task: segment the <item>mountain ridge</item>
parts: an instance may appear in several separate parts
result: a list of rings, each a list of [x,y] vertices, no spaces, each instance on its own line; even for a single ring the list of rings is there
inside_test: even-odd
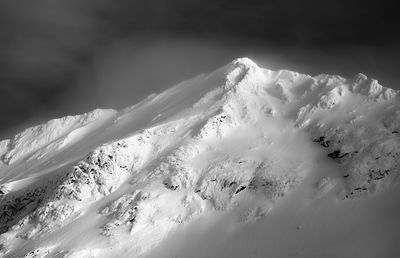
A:
[[[337,174],[318,178],[315,184],[313,198],[320,199],[329,194],[340,200],[355,199],[375,194],[393,186],[398,180],[400,149],[400,115],[399,92],[382,86],[377,81],[360,74],[351,79],[328,75],[311,76],[285,70],[275,71],[261,68],[249,58],[240,58],[213,72],[185,81],[157,95],[152,95],[135,105],[118,112],[111,110],[99,110],[69,119],[73,121],[60,128],[56,136],[46,135],[35,145],[35,139],[43,128],[52,128],[51,124],[58,120],[27,129],[12,140],[0,141],[0,152],[3,162],[0,166],[0,217],[3,252],[8,255],[25,254],[78,256],[141,255],[149,251],[167,236],[178,225],[187,223],[212,211],[229,211],[235,214],[241,223],[249,223],[267,216],[276,205],[309,178],[322,155],[336,162]],[[85,221],[89,233],[83,234],[88,243],[79,243],[72,237],[83,233],[80,227]],[[49,240],[63,234],[72,236],[61,241]],[[119,243],[113,252],[108,241]],[[47,239],[51,244],[40,246],[41,239]],[[102,243],[104,247],[96,246],[93,239]],[[23,139],[20,145],[11,143]],[[22,245],[21,250],[16,250],[17,245]],[[138,240],[132,245],[131,238]]]

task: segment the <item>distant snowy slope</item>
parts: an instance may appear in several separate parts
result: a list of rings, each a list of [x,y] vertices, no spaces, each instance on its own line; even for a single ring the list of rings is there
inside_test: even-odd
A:
[[[52,120],[46,124],[30,128],[10,139],[0,142],[0,154],[4,163],[0,167],[0,251],[7,257],[111,257],[157,255],[151,251],[178,228],[189,228],[196,220],[221,216],[233,223],[224,226],[236,228],[269,218],[270,214],[281,209],[284,204],[293,202],[293,192],[300,193],[296,203],[316,205],[321,201],[354,202],[392,188],[399,182],[400,162],[400,93],[385,87],[361,74],[352,79],[329,75],[310,76],[286,70],[276,71],[261,68],[248,58],[241,58],[209,74],[205,74],[183,82],[159,94],[154,94],[135,105],[118,112],[110,110],[97,110],[83,115]],[[182,257],[189,255],[182,250]],[[256,256],[265,257],[267,252]]]
[[[72,116],[68,116],[61,118],[48,121],[50,122],[29,128],[18,134],[12,139],[0,141],[0,145],[2,157],[2,161],[7,164],[11,164],[44,147],[46,147],[50,144],[57,145],[52,147],[50,151],[55,149],[66,143],[68,139],[68,134],[81,127],[85,126],[98,120],[103,120],[117,113],[113,110],[105,110],[97,109],[93,111],[82,115]]]

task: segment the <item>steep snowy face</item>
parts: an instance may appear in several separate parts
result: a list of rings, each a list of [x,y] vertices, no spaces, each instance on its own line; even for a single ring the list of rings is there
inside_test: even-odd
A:
[[[339,200],[373,194],[397,183],[400,167],[400,93],[385,87],[361,74],[352,79],[328,75],[311,76],[285,70],[273,71],[261,68],[248,58],[240,58],[212,73],[183,82],[160,94],[151,96],[136,105],[118,112],[107,110],[98,110],[79,116],[51,120],[46,124],[27,129],[10,140],[0,141],[1,164],[0,169],[0,251],[7,256],[37,256],[87,257],[138,256],[146,253],[159,243],[173,228],[215,211],[228,212],[239,223],[246,223],[268,215],[274,206],[302,184],[318,166],[321,155],[336,162],[340,177],[323,177],[315,186],[315,199],[321,198],[332,190]]]

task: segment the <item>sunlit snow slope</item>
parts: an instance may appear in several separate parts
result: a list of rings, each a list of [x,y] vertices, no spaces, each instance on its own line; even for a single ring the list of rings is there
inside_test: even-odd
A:
[[[0,143],[0,255],[7,257],[233,257],[352,257],[359,255],[375,257],[375,251],[383,249],[390,256],[400,254],[395,238],[400,238],[400,197],[398,187],[400,164],[400,93],[380,85],[377,81],[360,74],[351,79],[328,75],[311,76],[285,70],[275,71],[261,68],[248,58],[240,58],[214,72],[185,81],[160,94],[151,95],[140,103],[119,112],[111,110],[95,110],[86,114],[51,120],[45,124],[30,128]],[[360,240],[354,240],[360,234]]]

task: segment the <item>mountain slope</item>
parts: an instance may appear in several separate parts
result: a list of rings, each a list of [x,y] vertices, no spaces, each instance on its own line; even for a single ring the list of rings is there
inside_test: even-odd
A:
[[[196,232],[196,221],[220,216],[233,223],[224,227],[238,228],[260,221],[266,221],[285,204],[293,202],[293,192],[302,197],[297,203],[307,202],[317,206],[323,199],[342,203],[373,199],[378,193],[388,191],[397,183],[400,166],[400,111],[399,92],[385,87],[361,74],[352,79],[346,79],[339,76],[321,75],[314,77],[289,71],[273,71],[261,68],[248,58],[240,58],[214,72],[181,83],[158,95],[152,95],[136,105],[121,111],[97,110],[84,115],[53,120],[46,124],[28,129],[11,139],[0,142],[1,165],[0,170],[0,245],[4,254],[9,257],[25,255],[29,257],[92,257],[158,255],[150,252],[171,232],[178,228],[192,228]],[[187,251],[182,251],[181,256],[188,256]],[[255,255],[263,258],[267,253]]]

